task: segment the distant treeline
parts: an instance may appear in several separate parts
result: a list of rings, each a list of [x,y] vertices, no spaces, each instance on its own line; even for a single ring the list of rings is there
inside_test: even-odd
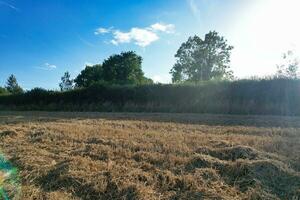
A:
[[[115,85],[95,84],[87,88],[77,89],[64,92],[52,91],[37,88],[20,94],[0,96],[0,110],[28,110],[51,111],[81,111],[132,112],[176,112],[199,113],[245,114],[295,115],[300,115],[300,80],[282,79],[273,79],[269,80],[250,80],[228,81],[208,81],[196,84],[174,84],[164,85],[160,84],[146,85]]]
[[[298,59],[294,58],[293,52],[289,51],[283,55],[283,62],[277,65],[277,73],[269,78],[245,80],[236,80],[230,67],[230,57],[233,46],[227,44],[227,40],[214,31],[210,31],[203,39],[197,36],[189,37],[187,41],[183,43],[175,54],[176,62],[170,72],[173,84],[154,84],[153,80],[146,77],[142,69],[142,57],[131,51],[111,55],[101,63],[85,67],[73,80],[69,72],[65,72],[59,84],[60,91],[48,91],[40,88],[24,91],[18,83],[16,78],[13,74],[8,78],[5,87],[0,89],[0,110],[28,110],[61,111],[95,111],[118,112],[170,112],[203,113],[244,114],[300,115],[300,76]]]

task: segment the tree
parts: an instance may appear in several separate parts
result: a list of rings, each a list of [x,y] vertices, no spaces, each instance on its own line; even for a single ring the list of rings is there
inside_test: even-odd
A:
[[[142,85],[150,85],[154,83],[154,82],[151,78],[143,77],[142,81],[141,82]]]
[[[113,55],[104,61],[102,65],[103,69],[103,76],[104,80],[110,83],[119,84],[140,84],[142,83],[144,78],[144,74],[141,67],[142,63],[142,57],[131,51],[127,52],[124,52],[118,55]]]
[[[6,88],[0,87],[0,95],[4,95],[9,93],[8,92]]]
[[[61,78],[61,84],[60,82],[59,86],[62,92],[63,91],[68,91],[73,89],[73,83],[74,83],[73,79],[70,78],[71,76],[69,72],[67,72],[69,71],[65,72],[63,76]]]
[[[75,82],[77,87],[87,87],[95,83],[103,82],[110,84],[146,84],[153,83],[152,80],[145,77],[141,67],[142,63],[142,57],[138,56],[135,52],[130,51],[128,52],[123,52],[120,54],[112,55],[101,64],[99,64],[92,66],[88,66],[76,77]]]
[[[217,79],[232,78],[233,74],[231,70],[229,70],[230,56],[233,46],[228,45],[226,40],[223,37],[219,36],[217,32],[212,31],[205,35],[205,39],[203,41],[199,36],[190,37],[187,42],[183,43],[177,52],[175,56],[177,60],[170,72],[172,76],[172,80],[174,83],[179,82],[189,81],[193,82],[204,81],[213,79]]]
[[[87,67],[83,70],[81,72],[75,79],[74,82],[75,82],[77,87],[87,87],[101,80],[102,78],[102,65],[100,64],[96,64],[98,65],[90,66],[85,66]]]
[[[4,87],[8,90],[7,91],[13,94],[16,94],[23,93],[23,89],[18,85],[16,77],[12,74],[12,76],[11,74],[7,80],[6,87]]]
[[[279,78],[282,78],[295,79],[299,78],[299,61],[298,59],[294,57],[294,55],[293,51],[289,50],[288,52],[283,54],[283,60],[282,64],[277,65],[277,72],[276,76]]]

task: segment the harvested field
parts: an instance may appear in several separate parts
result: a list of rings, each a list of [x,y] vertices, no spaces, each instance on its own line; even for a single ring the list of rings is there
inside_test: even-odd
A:
[[[0,150],[12,164],[19,169],[22,186],[22,199],[143,199],[147,200],[156,199],[274,199],[300,199],[300,118],[294,117],[256,116],[203,115],[189,114],[123,114],[73,113],[14,112],[0,114]]]

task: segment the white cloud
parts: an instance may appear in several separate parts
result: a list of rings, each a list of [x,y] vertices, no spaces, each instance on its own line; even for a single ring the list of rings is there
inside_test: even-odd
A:
[[[94,33],[96,35],[110,33],[112,31],[113,27],[108,28],[104,28],[100,27],[101,28],[96,29]]]
[[[48,70],[49,71],[54,70],[58,67],[57,66],[52,64],[46,63],[45,62],[42,66],[36,67],[37,69]]]
[[[112,44],[117,46],[118,44],[119,43],[115,40],[111,40],[111,42]]]
[[[134,27],[129,30],[131,31],[125,32],[118,30],[113,30],[113,28],[105,29],[106,28],[97,29],[98,31],[96,35],[102,33],[102,34],[111,32],[114,38],[110,41],[112,45],[117,45],[125,43],[130,43],[132,42],[137,45],[141,47],[145,47],[158,40],[159,40],[159,33],[174,33],[175,31],[175,25],[171,24],[156,23],[149,26],[150,27],[142,28]]]
[[[175,25],[171,24],[156,23],[150,26],[153,31],[159,31],[169,33],[174,33],[175,31]]]
[[[135,44],[136,44],[143,47],[150,45],[153,42],[159,39],[159,36],[155,33],[144,29],[134,28],[132,29],[131,30],[131,36],[134,41],[135,39]]]
[[[113,32],[114,38],[112,41],[113,44],[116,45],[123,43],[128,43],[133,42],[137,45],[143,47],[145,47],[149,45],[153,42],[159,39],[159,36],[155,33],[151,31],[146,29],[137,28],[133,28],[128,32],[115,31],[114,34]]]
[[[58,66],[51,64],[47,63],[43,64],[45,65],[45,67],[51,70],[58,68],[56,67]]]
[[[114,37],[115,44],[122,43],[127,43],[131,42],[132,39],[131,32],[125,33],[126,32],[122,32],[118,30],[113,33]]]

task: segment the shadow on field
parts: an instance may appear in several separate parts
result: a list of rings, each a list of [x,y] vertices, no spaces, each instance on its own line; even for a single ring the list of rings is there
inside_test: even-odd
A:
[[[103,175],[104,180],[100,181],[101,180],[97,180],[102,183],[98,188],[96,184],[89,183],[85,179],[72,176],[69,172],[70,165],[69,161],[64,161],[59,163],[51,170],[44,176],[39,177],[37,186],[42,188],[46,192],[52,192],[62,190],[70,192],[75,196],[83,200],[96,199],[101,199],[105,200],[112,199],[128,199],[133,200],[138,199],[137,194],[137,190],[134,186],[130,186],[124,189],[120,190],[115,182],[113,182],[111,175],[109,172],[104,173]]]
[[[26,122],[42,122],[57,121],[66,119],[96,119],[119,120],[137,120],[141,121],[162,122],[169,122],[189,124],[193,124],[215,126],[240,126],[271,127],[281,127],[300,128],[300,117],[282,116],[265,116],[243,115],[230,115],[208,114],[195,114],[173,113],[110,113],[88,112],[0,112],[0,124],[14,124]]]

